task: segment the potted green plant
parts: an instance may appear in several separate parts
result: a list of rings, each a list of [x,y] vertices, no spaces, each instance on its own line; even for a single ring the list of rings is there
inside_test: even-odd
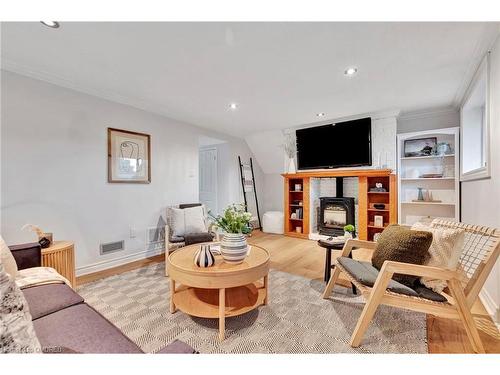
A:
[[[354,238],[355,236],[355,226],[351,224],[347,224],[349,225],[345,225],[343,229],[344,229],[344,237],[347,238]]]
[[[209,212],[215,227],[224,231],[220,247],[222,256],[225,262],[236,264],[242,263],[247,255],[248,249],[246,235],[252,231],[252,228],[250,224],[251,214],[245,211],[245,206],[241,204],[232,204],[225,209],[222,215],[216,216],[213,215]]]

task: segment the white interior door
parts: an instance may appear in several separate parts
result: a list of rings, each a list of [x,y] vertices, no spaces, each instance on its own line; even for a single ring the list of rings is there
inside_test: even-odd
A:
[[[217,149],[213,148],[209,148],[207,149],[200,149],[199,156],[199,192],[200,202],[204,204],[213,214],[218,214],[217,199]]]

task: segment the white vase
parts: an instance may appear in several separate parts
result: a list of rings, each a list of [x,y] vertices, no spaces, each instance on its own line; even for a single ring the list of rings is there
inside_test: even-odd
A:
[[[288,173],[291,174],[295,174],[296,172],[295,160],[294,158],[290,158],[289,160]]]
[[[247,255],[248,249],[247,240],[245,235],[240,233],[225,233],[222,239],[220,248],[222,257],[226,263],[238,264],[243,262]]]
[[[347,239],[352,239],[353,237],[351,233],[352,232],[345,231],[344,234],[344,238]]]

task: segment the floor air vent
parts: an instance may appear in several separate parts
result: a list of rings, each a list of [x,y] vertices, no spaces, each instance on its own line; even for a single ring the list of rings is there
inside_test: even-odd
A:
[[[124,242],[123,240],[121,241],[113,242],[101,244],[100,247],[100,254],[103,255],[110,253],[119,251],[124,250]]]

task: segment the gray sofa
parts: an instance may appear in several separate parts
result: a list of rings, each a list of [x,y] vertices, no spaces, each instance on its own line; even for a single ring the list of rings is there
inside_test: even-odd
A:
[[[142,350],[101,314],[85,303],[84,299],[68,286],[64,284],[49,284],[22,289],[28,304],[37,336],[45,353],[143,353]],[[9,246],[13,254],[19,269],[41,266],[41,250],[38,244]],[[193,348],[181,341],[175,340],[157,353],[197,353]]]

